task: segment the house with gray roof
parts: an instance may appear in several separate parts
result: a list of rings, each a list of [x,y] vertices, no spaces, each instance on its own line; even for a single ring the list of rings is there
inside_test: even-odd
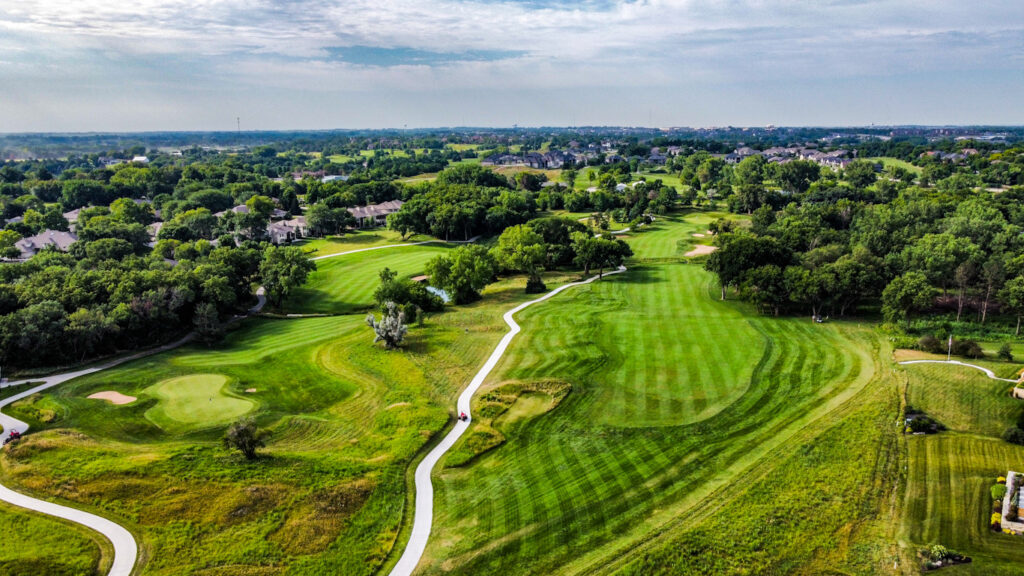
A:
[[[347,209],[357,221],[357,226],[360,228],[379,226],[385,226],[387,216],[400,210],[404,202],[400,200],[392,200],[382,203],[373,205],[352,207]]]
[[[20,250],[22,259],[26,259],[30,258],[47,247],[51,246],[61,251],[66,252],[71,245],[77,241],[77,236],[71,232],[51,230],[46,230],[34,236],[24,238],[15,243],[15,247]]]

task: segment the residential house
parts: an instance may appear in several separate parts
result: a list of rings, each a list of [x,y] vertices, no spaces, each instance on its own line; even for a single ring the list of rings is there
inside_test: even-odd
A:
[[[70,230],[73,232],[76,230],[76,225],[82,208],[78,208],[64,213],[63,214],[64,219],[68,221]]]
[[[653,152],[647,157],[646,161],[651,164],[664,165],[667,161],[667,157],[659,152],[655,152],[651,151]]]
[[[72,244],[77,241],[77,237],[74,233],[70,232],[51,230],[46,230],[34,236],[24,238],[15,243],[15,247],[19,249],[21,253],[21,258],[26,259],[30,258],[45,248],[51,246],[61,251],[67,251]]]
[[[241,204],[234,207],[228,210],[217,212],[212,215],[219,218],[227,214],[229,212],[233,212],[239,214],[249,214],[249,208],[245,204]]]
[[[307,236],[308,230],[305,218],[300,216],[288,220],[276,221],[269,224],[267,228],[267,234],[271,242],[275,244],[281,244],[288,243]]]
[[[150,160],[147,156],[135,156],[131,161],[133,163],[149,164]]]
[[[348,210],[357,221],[357,227],[363,228],[386,225],[387,216],[400,210],[404,202],[400,200],[393,200],[374,205],[362,206],[348,208]]]
[[[481,161],[481,165],[507,166],[520,165],[524,163],[524,159],[522,157],[510,154],[493,154],[486,157]]]

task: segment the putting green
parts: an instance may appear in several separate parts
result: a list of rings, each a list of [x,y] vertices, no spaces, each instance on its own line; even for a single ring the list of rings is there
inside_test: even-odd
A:
[[[217,374],[192,374],[163,380],[146,389],[149,395],[159,399],[158,404],[146,412],[146,417],[164,429],[201,428],[229,422],[253,409],[255,404],[248,400],[231,396],[225,394],[224,388],[228,381],[225,376]]]

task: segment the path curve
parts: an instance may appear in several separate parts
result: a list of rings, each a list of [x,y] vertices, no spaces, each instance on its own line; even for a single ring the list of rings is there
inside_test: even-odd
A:
[[[479,235],[466,240],[443,240],[437,239],[417,242],[393,244],[379,246],[375,246],[347,251],[313,257],[309,259],[314,261],[332,258],[350,254],[365,252],[384,249],[421,245],[435,243],[458,244],[466,244],[473,243],[481,237]]]
[[[108,576],[130,576],[138,555],[138,545],[130,532],[114,522],[90,513],[20,494],[0,484],[0,500],[19,507],[68,520],[80,524],[100,533],[113,545],[114,557]],[[24,435],[29,428],[29,424],[2,413],[2,409],[20,400],[73,379],[105,370],[130,361],[176,348],[192,340],[195,336],[190,333],[179,340],[169,344],[134,354],[94,367],[45,377],[20,380],[8,383],[7,387],[22,385],[32,382],[43,383],[0,401],[0,424],[4,437],[13,429]],[[477,241],[478,236],[465,241],[431,240],[420,242],[371,247],[311,258],[317,260],[373,250],[433,243],[471,243]],[[256,290],[257,304],[248,310],[248,315],[259,314],[267,303],[265,289],[261,286]],[[237,316],[231,322],[243,319],[248,316]]]
[[[911,360],[897,363],[903,365],[927,363],[946,364],[957,365],[976,369],[985,373],[990,379],[1007,382],[1018,383],[1020,380],[1001,378],[996,376],[993,371],[980,366],[953,360],[941,361],[943,360]]]
[[[114,557],[108,576],[130,576],[138,555],[138,546],[133,536],[128,530],[112,521],[90,513],[27,496],[0,485],[0,500],[16,506],[74,522],[96,531],[106,538],[113,545]],[[41,381],[41,384],[0,401],[0,424],[3,428],[5,437],[12,429],[24,434],[30,428],[27,423],[2,413],[3,408],[29,396],[46,390],[73,379],[111,368],[120,364],[175,348],[192,340],[194,335],[190,334],[174,342],[163,346],[124,357],[98,366],[46,377],[23,380],[12,382],[10,386],[22,385],[29,382]]]
[[[398,562],[392,570],[389,576],[411,576],[423,555],[431,532],[433,512],[433,491],[431,476],[433,469],[442,456],[446,453],[467,430],[472,420],[470,405],[473,396],[501,358],[521,328],[513,318],[515,314],[532,305],[545,301],[570,288],[591,283],[601,276],[593,276],[585,280],[564,285],[536,299],[521,304],[506,312],[503,316],[509,330],[457,400],[457,412],[464,413],[471,417],[465,422],[457,420],[454,427],[441,442],[430,451],[417,467],[415,473],[415,497],[413,526],[409,541]],[[620,266],[617,270],[606,272],[604,276],[626,272],[625,266]]]

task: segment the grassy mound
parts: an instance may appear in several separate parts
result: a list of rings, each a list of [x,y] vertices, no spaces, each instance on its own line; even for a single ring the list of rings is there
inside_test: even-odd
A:
[[[211,427],[228,423],[249,412],[256,406],[249,400],[228,395],[225,390],[228,380],[225,376],[217,374],[192,374],[163,380],[146,389],[146,393],[160,400],[157,404],[146,412],[146,417],[164,429],[183,430]]]
[[[1024,541],[1019,537],[988,531],[991,506],[990,486],[1010,469],[1020,471],[1024,458],[1024,447],[1007,443],[999,438],[1003,430],[1014,423],[1021,410],[1021,401],[1010,397],[1011,383],[995,381],[976,370],[957,366],[930,364],[905,365],[908,402],[947,426],[951,430],[934,435],[906,437],[908,467],[899,534],[901,539],[922,547],[938,543],[974,558],[972,564],[956,566],[957,574],[1017,574],[1024,559]],[[1020,369],[1019,365],[979,361],[978,363],[1007,378]]]

